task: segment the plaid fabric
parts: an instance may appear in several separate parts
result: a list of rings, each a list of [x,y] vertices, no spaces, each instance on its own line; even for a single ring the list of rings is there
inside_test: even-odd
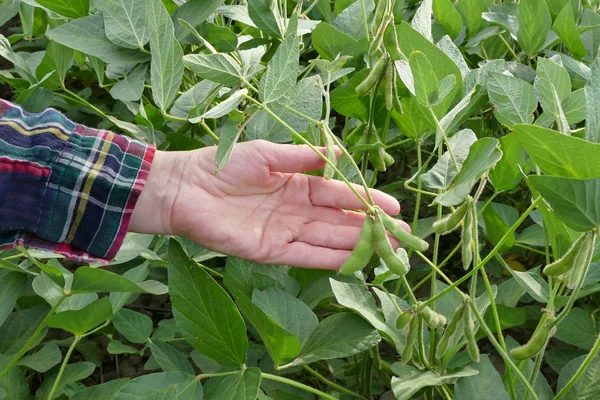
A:
[[[77,260],[104,262],[114,257],[122,243],[128,227],[132,211],[146,181],[155,150],[153,147],[107,131],[92,129],[73,123],[56,110],[51,109],[39,114],[30,114],[15,105],[0,99],[0,249],[21,245],[51,250]]]

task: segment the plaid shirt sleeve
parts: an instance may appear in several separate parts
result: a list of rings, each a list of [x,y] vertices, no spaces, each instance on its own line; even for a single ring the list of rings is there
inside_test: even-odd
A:
[[[114,257],[122,244],[134,206],[146,181],[156,148],[108,131],[91,129],[72,122],[56,110],[50,109],[38,114],[27,113],[17,106],[0,99],[0,249],[18,246],[39,248],[54,251],[73,259],[84,261],[106,262]]]

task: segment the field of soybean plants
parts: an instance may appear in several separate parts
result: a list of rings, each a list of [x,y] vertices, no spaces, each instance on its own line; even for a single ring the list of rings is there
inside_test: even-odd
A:
[[[216,146],[216,174],[226,168],[240,143],[257,140],[308,146],[327,160],[324,168],[306,173],[351,186],[378,189],[400,200],[402,213],[391,216],[354,188],[364,220],[356,247],[340,271],[262,264],[214,252],[182,237],[129,233],[117,256],[107,265],[79,263],[40,249],[18,247],[0,252],[0,400],[53,399],[94,400],[300,400],[321,399],[594,400],[600,398],[599,312],[600,308],[600,85],[600,17],[599,0],[0,0],[0,96],[33,113],[55,108],[77,123],[122,134],[169,152]],[[399,218],[411,226],[412,234],[397,227]]]

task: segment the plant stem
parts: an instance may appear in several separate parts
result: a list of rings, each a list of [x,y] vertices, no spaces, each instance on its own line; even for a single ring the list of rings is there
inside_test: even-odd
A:
[[[369,35],[368,19],[366,9],[365,0],[360,0],[361,6],[362,15],[364,28],[367,41],[367,42],[370,40]]]
[[[534,385],[536,379],[542,363],[544,356],[547,344],[548,344],[548,340],[546,340],[546,341],[540,352],[536,355],[536,358],[534,366],[531,373],[529,381],[532,386]],[[529,395],[528,391],[525,395],[524,400],[528,400],[529,396]],[[510,380],[510,375],[509,378]]]
[[[204,130],[217,142],[219,142],[219,138],[205,122],[204,120],[201,120],[199,123]]]
[[[195,377],[200,380],[202,379],[206,379],[214,377],[220,377],[233,375],[238,374],[242,371],[236,370],[234,371],[224,372],[218,373],[200,374]]]
[[[293,380],[279,376],[266,373],[262,373],[261,375],[263,379],[275,381],[287,384],[309,392],[322,397],[323,398],[329,400],[338,400],[338,399],[330,395],[319,390]]]
[[[68,296],[62,296],[57,302],[51,309],[46,316],[38,326],[36,330],[26,343],[22,347],[18,352],[12,359],[10,363],[0,372],[0,380],[12,369],[29,349],[41,333],[47,322],[49,318],[53,315],[63,302]]]
[[[346,394],[352,397],[364,400],[367,399],[361,395],[343,387],[329,380],[315,370],[306,365],[303,365],[302,368],[310,374],[314,376],[321,381],[327,385],[337,390],[342,393]]]
[[[570,390],[580,377],[585,371],[585,370],[592,361],[597,353],[600,349],[600,334],[597,338],[595,343],[592,349],[585,359],[584,361],[575,374],[563,388],[556,396],[554,400],[558,400],[564,396]]]
[[[208,272],[214,276],[219,277],[217,278],[223,279],[224,277],[224,275],[216,271],[209,267],[197,262],[196,264],[201,268]]]
[[[76,335],[71,345],[68,350],[62,363],[60,369],[49,394],[46,400],[52,400],[55,393],[57,389],[69,360],[76,346],[81,338],[80,336]]]

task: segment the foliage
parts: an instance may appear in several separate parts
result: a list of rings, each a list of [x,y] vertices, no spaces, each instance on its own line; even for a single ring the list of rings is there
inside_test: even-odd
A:
[[[597,0],[523,0],[519,2],[483,0],[128,0],[0,0],[0,92],[33,113],[53,106],[80,123],[124,133],[170,152],[216,145],[219,170],[225,166],[239,141],[262,139],[280,143],[339,146],[344,152],[337,161],[330,150],[325,170],[312,173],[386,191],[400,199],[414,233],[426,242],[399,232],[407,246],[393,253],[384,234],[392,225],[369,198],[361,198],[375,233],[368,227],[358,255],[339,273],[259,264],[214,253],[181,238],[131,234],[110,266],[76,266],[50,253],[19,248],[0,253],[0,399],[302,399],[321,398],[594,399],[600,397],[597,313],[600,275],[596,238],[600,222],[600,61],[600,18]]]

